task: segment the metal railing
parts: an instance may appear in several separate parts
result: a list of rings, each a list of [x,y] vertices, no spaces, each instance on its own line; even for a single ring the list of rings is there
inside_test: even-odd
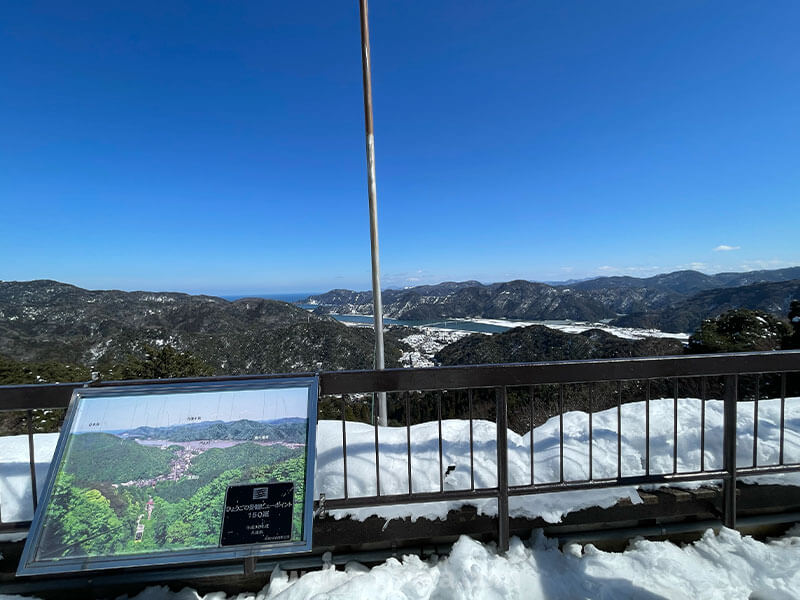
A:
[[[620,486],[714,480],[723,482],[723,523],[730,528],[736,525],[736,479],[748,476],[800,471],[800,462],[790,462],[784,450],[786,433],[800,434],[798,420],[786,420],[787,384],[794,393],[800,370],[800,351],[770,352],[537,363],[359,371],[320,372],[320,407],[326,402],[338,405],[342,427],[341,451],[344,488],[340,496],[320,499],[321,510],[346,510],[366,507],[444,501],[466,502],[479,499],[496,499],[499,547],[507,549],[509,536],[509,498],[551,492]],[[396,395],[402,408],[395,412],[394,426],[405,429],[408,488],[402,492],[381,493],[381,453],[379,439],[382,428],[374,423],[375,494],[354,496],[348,488],[348,403],[361,396],[381,392]],[[461,489],[445,489],[445,473],[442,401],[445,394],[459,393],[469,431],[470,485]],[[36,487],[31,410],[43,408],[66,408],[73,389],[86,383],[48,385],[0,386],[0,411],[28,410],[28,433],[34,504]],[[438,425],[438,490],[415,491],[412,481],[412,407],[425,409]],[[572,478],[565,476],[565,401],[574,409],[573,386],[588,386],[580,408],[588,414],[588,477]],[[478,485],[475,478],[474,415],[478,395],[485,400],[487,390],[493,397],[494,421],[496,425],[496,485]],[[650,462],[652,390],[669,391],[672,403],[672,469],[668,472],[653,472]],[[678,424],[680,382],[700,401],[699,469],[679,470],[678,453],[681,432]],[[645,456],[643,473],[625,474],[622,468],[622,407],[632,399],[644,401]],[[558,480],[537,481],[534,435],[535,412],[549,405],[547,416],[558,419]],[[594,411],[600,407],[616,411],[616,474],[599,476],[593,471]],[[777,462],[760,466],[758,459],[761,389],[766,386],[779,406],[779,445]],[[530,428],[529,482],[511,484],[509,477],[509,451],[507,435],[510,428]],[[706,401],[713,396],[723,402],[722,465],[708,466],[706,459]],[[737,466],[737,403],[745,398],[753,401],[753,461],[751,466]],[[623,398],[624,386],[640,394],[636,398]],[[27,523],[1,523],[0,529],[19,528]],[[173,380],[178,381],[232,380],[238,377]],[[102,382],[97,385],[125,385],[144,382]],[[514,416],[509,417],[509,397],[515,408]],[[605,390],[601,399],[597,389]]]

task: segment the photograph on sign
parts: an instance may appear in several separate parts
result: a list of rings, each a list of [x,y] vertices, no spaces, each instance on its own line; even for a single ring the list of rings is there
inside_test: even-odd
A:
[[[243,557],[311,550],[314,438],[316,423],[316,378],[76,389],[59,442],[41,503],[36,513],[19,569],[21,575]]]

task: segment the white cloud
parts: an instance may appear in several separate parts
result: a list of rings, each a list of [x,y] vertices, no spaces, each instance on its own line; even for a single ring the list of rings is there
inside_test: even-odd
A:
[[[714,248],[713,251],[717,252],[720,251],[730,251],[739,250],[741,246],[732,246],[723,244]]]

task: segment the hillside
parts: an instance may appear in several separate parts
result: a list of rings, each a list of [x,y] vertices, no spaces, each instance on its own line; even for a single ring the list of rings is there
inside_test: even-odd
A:
[[[180,442],[202,440],[265,440],[304,444],[306,440],[306,420],[299,418],[293,418],[280,421],[261,422],[244,419],[232,422],[215,421],[184,424],[172,426],[156,427],[141,426],[124,432],[122,436],[128,439],[147,438]]]
[[[800,299],[800,278],[788,281],[757,283],[735,287],[706,290],[686,299],[675,302],[661,310],[628,314],[613,320],[611,324],[626,327],[655,328],[670,332],[681,332],[694,331],[704,319],[715,317],[727,310],[738,308],[756,309],[780,316],[786,316],[792,299]]]
[[[155,292],[92,291],[53,281],[0,282],[0,354],[20,361],[37,362],[50,361],[104,367],[120,362],[146,344],[158,346],[168,343],[180,351],[189,352],[213,367],[217,374],[233,374],[366,368],[372,366],[374,339],[373,331],[347,327],[326,316],[314,315],[288,303],[256,298],[247,298],[231,302],[217,297]],[[405,346],[389,333],[386,337],[386,364],[395,366]]]
[[[154,477],[167,471],[173,456],[172,452],[153,447],[144,447],[131,440],[125,440],[107,433],[83,433],[70,436],[68,450],[69,458],[66,462],[65,472],[75,476],[77,481],[104,482],[119,483],[136,479]],[[102,460],[96,459],[103,456]]]
[[[589,294],[555,287],[545,284],[519,280],[508,282],[486,285],[475,282],[454,283],[450,282],[434,286],[424,286],[402,290],[386,290],[382,295],[385,315],[392,318],[408,320],[425,320],[445,318],[467,318],[556,319],[595,320],[614,317],[616,313],[605,307]],[[326,294],[311,297],[307,301],[335,313],[372,314],[372,294],[368,292],[352,292],[345,290],[335,290]]]
[[[571,360],[680,354],[684,351],[681,342],[666,338],[648,338],[637,340],[624,339],[597,329],[589,330],[579,334],[566,333],[538,325],[516,328],[502,333],[489,336],[481,335],[472,335],[448,345],[435,355],[435,360],[441,365],[456,365]]]
[[[388,317],[409,320],[425,320],[447,318],[498,318],[532,320],[564,319],[594,322],[605,319],[620,318],[615,324],[640,327],[654,327],[676,332],[692,332],[702,319],[716,315],[731,307],[757,308],[784,315],[788,309],[791,281],[800,281],[800,266],[785,269],[709,275],[689,270],[658,275],[646,278],[624,277],[604,277],[567,284],[546,284],[519,280],[485,285],[475,281],[443,283],[383,292],[384,312]],[[317,313],[370,314],[372,310],[372,296],[370,292],[356,292],[342,289],[307,298],[305,302],[319,306]],[[745,304],[734,305],[738,298]]]

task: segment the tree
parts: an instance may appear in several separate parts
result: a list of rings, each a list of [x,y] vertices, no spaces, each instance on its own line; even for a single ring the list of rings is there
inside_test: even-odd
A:
[[[112,509],[109,500],[97,489],[74,487],[74,477],[61,475],[56,481],[51,509],[48,515],[41,552],[45,556],[95,556],[112,552],[131,535],[131,531]]]
[[[781,348],[783,340],[788,336],[790,330],[788,325],[784,320],[762,311],[746,309],[732,309],[714,318],[704,320],[697,331],[689,337],[688,352],[697,353],[739,352],[776,350]]]
[[[0,355],[0,385],[4,385],[86,381],[90,379],[90,372],[87,367],[51,362],[36,363],[19,361]],[[36,433],[53,432],[58,432],[65,412],[61,409],[49,410],[34,409],[31,414],[33,427]],[[11,411],[0,413],[0,435],[12,435],[27,432],[28,420],[28,411]]]
[[[125,363],[112,369],[112,377],[122,379],[153,379],[191,377],[200,377],[213,375],[213,368],[209,365],[191,354],[178,351],[169,344],[158,348],[145,344],[142,349],[143,356],[130,355]]]
[[[783,346],[784,349],[800,349],[800,300],[792,300],[788,315],[792,330],[784,339]]]

